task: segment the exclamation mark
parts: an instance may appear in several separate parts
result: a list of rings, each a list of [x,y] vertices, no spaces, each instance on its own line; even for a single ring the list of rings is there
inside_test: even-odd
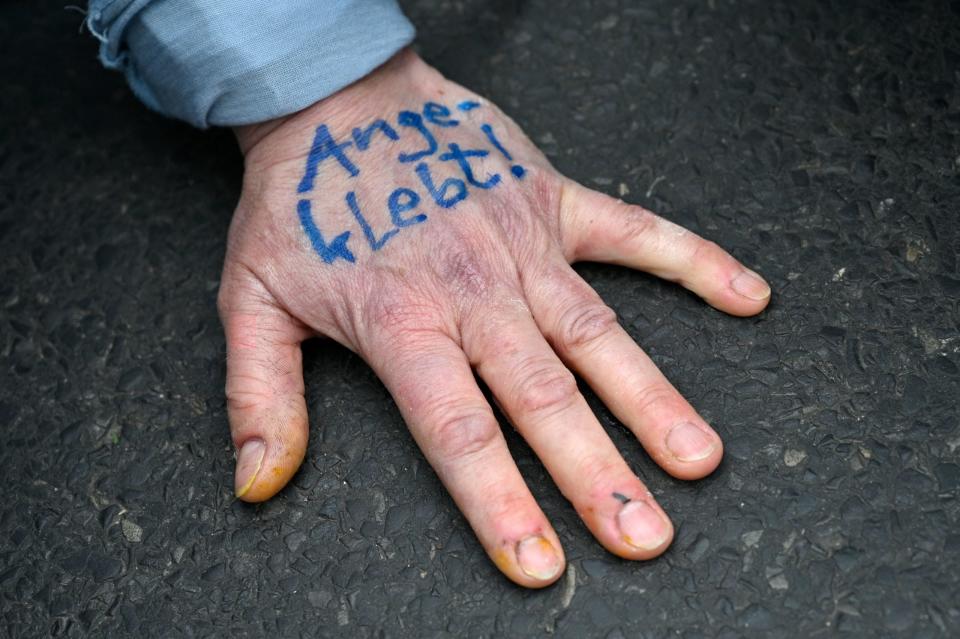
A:
[[[488,124],[482,124],[481,129],[493,146],[509,161],[513,161],[511,154],[505,149],[496,137],[491,126]],[[516,163],[511,166],[511,173],[518,179],[522,179],[525,174],[525,169]]]

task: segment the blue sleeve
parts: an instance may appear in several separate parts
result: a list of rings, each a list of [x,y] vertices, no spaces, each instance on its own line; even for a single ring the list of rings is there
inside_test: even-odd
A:
[[[100,59],[107,67],[123,71],[132,90],[149,107],[202,128],[254,123],[296,112],[363,77],[412,41],[415,31],[394,0],[89,0],[88,28],[101,42]]]

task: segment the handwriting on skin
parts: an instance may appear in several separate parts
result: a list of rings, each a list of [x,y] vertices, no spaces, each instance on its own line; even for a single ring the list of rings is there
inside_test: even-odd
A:
[[[490,124],[481,124],[480,129],[492,148],[469,149],[452,142],[441,148],[433,133],[432,128],[453,129],[464,125],[448,107],[435,102],[426,102],[420,112],[404,110],[398,113],[393,122],[378,119],[364,127],[353,128],[349,138],[337,139],[325,124],[318,126],[297,191],[300,195],[297,210],[301,224],[317,254],[328,264],[340,259],[354,264],[356,257],[351,247],[352,229],[325,237],[315,221],[309,194],[313,192],[318,172],[324,161],[334,163],[353,180],[362,174],[354,159],[375,145],[397,150],[395,157],[398,163],[411,168],[410,185],[393,188],[385,203],[390,222],[367,216],[353,189],[346,192],[343,205],[351,214],[372,252],[380,250],[404,228],[426,222],[429,217],[419,209],[426,196],[442,209],[449,209],[469,198],[471,191],[492,189],[503,181],[500,174],[479,177],[470,161],[496,153],[512,163],[514,159],[499,140]],[[465,113],[482,106],[472,100],[457,104],[457,110]],[[514,179],[523,179],[526,170],[518,164],[511,164],[511,173]]]

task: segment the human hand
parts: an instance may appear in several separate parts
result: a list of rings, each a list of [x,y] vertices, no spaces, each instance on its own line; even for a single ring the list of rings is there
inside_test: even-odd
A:
[[[493,412],[473,379],[475,369],[597,539],[610,551],[627,559],[646,559],[662,554],[674,535],[669,519],[625,462],[579,392],[570,369],[577,371],[667,473],[686,480],[712,473],[723,455],[720,439],[617,323],[615,315],[568,264],[580,260],[620,263],[680,283],[720,310],[742,317],[760,312],[769,301],[770,287],[717,246],[645,210],[591,191],[559,175],[513,122],[490,103],[446,79],[407,50],[363,80],[295,115],[236,130],[246,160],[243,192],[232,223],[218,304],[227,337],[227,400],[233,441],[238,450],[235,491],[245,502],[267,500],[287,483],[303,461],[308,437],[300,343],[312,335],[329,336],[364,357],[388,388],[421,449],[470,523],[489,556],[512,581],[532,588],[555,582],[565,565],[560,541],[515,466]]]

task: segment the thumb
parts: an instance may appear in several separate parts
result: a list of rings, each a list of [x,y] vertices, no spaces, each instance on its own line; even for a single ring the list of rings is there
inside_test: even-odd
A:
[[[235,495],[247,502],[259,502],[270,498],[288,483],[304,459],[308,437],[307,412],[304,395],[301,342],[310,335],[309,330],[277,305],[260,280],[246,270],[225,276],[217,302],[226,337],[227,359],[226,395],[231,434],[238,455],[235,476]]]

